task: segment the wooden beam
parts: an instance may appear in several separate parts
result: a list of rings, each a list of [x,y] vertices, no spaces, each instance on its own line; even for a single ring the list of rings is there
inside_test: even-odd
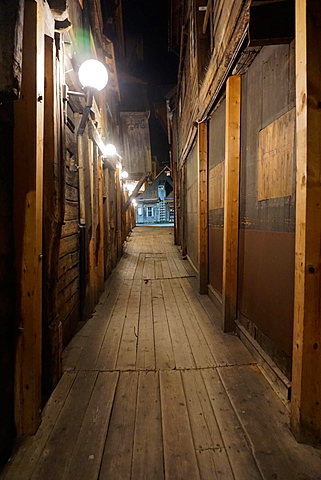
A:
[[[122,250],[122,198],[121,187],[120,168],[116,168],[115,177],[116,202],[116,230],[117,252],[117,259],[121,258]]]
[[[321,270],[320,266],[321,258],[321,113],[320,105],[321,93],[321,61],[320,57],[321,43],[320,33],[321,29],[321,13],[319,0],[296,0],[296,131],[297,184],[296,193],[296,238],[294,322],[291,421],[293,433],[299,441],[310,442],[321,442],[321,307],[320,300]]]
[[[133,199],[135,199],[140,189],[145,182],[151,175],[149,171],[148,173],[144,173],[139,181],[136,186],[134,190],[127,200],[124,204],[122,208],[122,212],[124,215],[131,204]]]
[[[42,321],[42,237],[43,221],[42,216],[43,194],[43,151],[44,83],[44,20],[41,4],[35,1],[25,1],[25,11],[23,53],[22,96],[15,104],[14,163],[14,216],[17,292],[17,316],[19,331],[16,347],[15,378],[15,418],[16,426],[18,434],[34,434],[40,422],[41,400],[41,373]]]
[[[224,205],[224,229],[223,252],[223,291],[222,295],[223,305],[223,311],[222,328],[224,332],[234,331],[237,311],[237,279],[238,257],[238,239],[239,217],[239,174],[240,152],[240,111],[241,89],[241,76],[233,76],[228,78],[227,82],[226,97],[226,125],[225,148],[225,182]]]
[[[208,146],[207,123],[198,123],[198,203],[198,250],[199,272],[199,294],[207,294],[208,276]]]

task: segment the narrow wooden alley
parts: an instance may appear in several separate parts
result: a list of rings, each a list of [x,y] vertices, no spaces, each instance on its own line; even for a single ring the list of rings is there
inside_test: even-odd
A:
[[[64,374],[44,409],[42,423],[36,435],[23,440],[12,457],[1,478],[7,480],[108,480],[157,480],[228,479],[246,480],[271,479],[321,480],[321,459],[319,450],[296,442],[290,431],[288,405],[278,397],[249,352],[235,334],[223,334],[220,327],[220,315],[207,296],[197,295],[195,274],[188,261],[183,259],[173,241],[173,228],[139,227],[134,229],[125,246],[124,256],[106,283],[106,288],[91,318],[83,324],[64,352]]]

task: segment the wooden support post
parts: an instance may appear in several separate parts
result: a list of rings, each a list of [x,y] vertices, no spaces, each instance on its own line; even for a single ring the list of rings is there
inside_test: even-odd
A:
[[[199,294],[207,294],[208,276],[208,148],[207,127],[207,123],[198,123],[198,250],[199,272]]]
[[[187,192],[186,169],[186,161],[181,168],[180,173],[181,171],[181,176],[180,186],[181,184],[180,193],[180,226],[181,244],[181,248],[182,256],[185,257],[187,253],[187,237],[186,239],[187,231],[186,225],[187,221]]]
[[[98,238],[97,240],[98,246],[98,269],[99,289],[99,293],[103,292],[104,286],[104,225],[103,200],[103,177],[102,160],[101,156],[98,156],[98,218],[97,234]]]
[[[320,57],[321,43],[320,33],[321,29],[321,13],[319,0],[296,0],[296,134],[297,142],[296,147],[297,169],[296,205],[295,284],[293,357],[291,417],[292,430],[297,439],[304,442],[321,442],[321,306],[320,302],[321,268],[321,113],[320,105],[321,97],[321,61]]]
[[[223,309],[222,328],[224,332],[234,331],[237,312],[237,279],[238,257],[238,239],[239,217],[239,174],[240,152],[240,112],[241,80],[241,76],[232,76],[227,80],[226,101],[226,126],[225,149],[225,183],[224,206],[224,229],[223,252]]]
[[[34,434],[40,422],[41,396],[41,357],[42,335],[42,235],[43,221],[42,216],[43,194],[43,145],[44,89],[44,23],[42,7],[37,1],[25,1],[25,11],[23,53],[22,96],[15,104],[14,161],[14,217],[17,289],[17,321],[20,334],[17,339],[16,348],[15,377],[15,417],[17,432],[21,434]]]
[[[117,256],[118,260],[121,256],[122,250],[122,199],[121,185],[120,172],[120,168],[116,168],[115,176],[116,188],[116,222],[117,226],[116,230],[117,246]]]

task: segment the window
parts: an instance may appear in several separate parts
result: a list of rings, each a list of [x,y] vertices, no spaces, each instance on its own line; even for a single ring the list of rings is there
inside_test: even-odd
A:
[[[148,217],[152,217],[153,215],[153,207],[148,206],[147,209],[147,215]]]
[[[143,211],[142,207],[138,207],[137,211],[138,209],[138,215],[141,216],[142,216],[143,212]]]

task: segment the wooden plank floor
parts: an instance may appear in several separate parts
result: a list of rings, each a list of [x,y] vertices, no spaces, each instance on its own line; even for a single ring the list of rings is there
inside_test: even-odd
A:
[[[75,336],[64,352],[64,374],[44,410],[42,423],[36,435],[24,440],[0,477],[6,480],[144,480],[233,480],[258,480],[263,479],[294,480],[321,480],[321,463],[320,450],[297,444],[290,432],[288,408],[273,391],[250,354],[236,336],[222,333],[220,329],[220,315],[207,297],[196,294],[195,275],[187,260],[182,260],[173,242],[173,228],[137,227],[129,238],[122,260],[106,283],[106,288],[92,317]]]

